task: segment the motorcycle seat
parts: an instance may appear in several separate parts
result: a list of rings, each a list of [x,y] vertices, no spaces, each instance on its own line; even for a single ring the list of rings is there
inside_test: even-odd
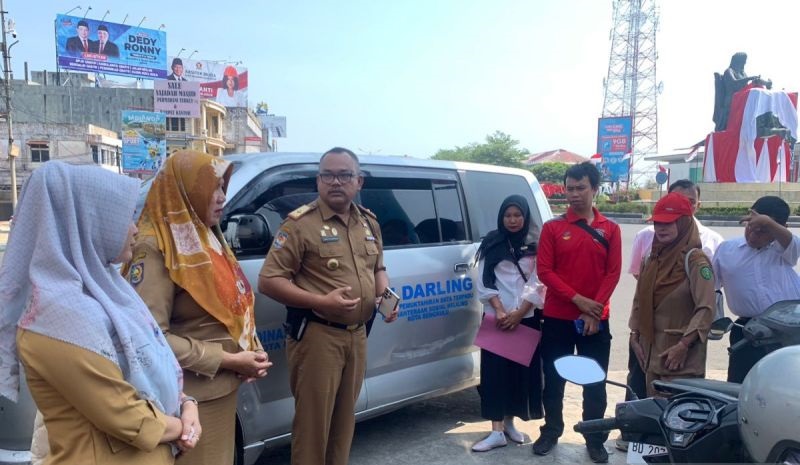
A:
[[[695,378],[687,378],[685,379],[675,379],[670,381],[669,384],[681,386],[685,386],[691,388],[697,388],[720,393],[738,399],[741,387],[741,384],[709,379]]]

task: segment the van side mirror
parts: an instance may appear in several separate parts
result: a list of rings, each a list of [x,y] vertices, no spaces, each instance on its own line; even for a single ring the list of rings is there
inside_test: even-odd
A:
[[[226,240],[236,255],[264,255],[268,252],[272,239],[266,219],[261,214],[237,214],[229,217],[226,222],[224,234]]]
[[[712,322],[708,335],[708,339],[715,340],[719,340],[723,338],[724,334],[731,330],[733,323],[731,319],[727,317],[723,317]]]

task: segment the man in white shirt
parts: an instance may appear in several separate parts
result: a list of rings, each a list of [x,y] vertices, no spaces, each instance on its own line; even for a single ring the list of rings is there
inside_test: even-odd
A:
[[[751,212],[740,221],[745,223],[744,237],[723,241],[712,260],[717,289],[723,288],[731,312],[740,318],[736,322],[742,324],[764,312],[770,305],[781,300],[800,299],[800,279],[794,269],[800,257],[800,238],[789,231],[786,226],[790,212],[790,206],[777,196],[766,196],[758,199],[751,208]],[[741,383],[749,371],[768,352],[747,344],[730,355],[727,381]],[[741,328],[735,325],[730,334],[731,346],[743,338]]]
[[[649,225],[639,231],[634,238],[628,272],[638,279],[642,262],[650,253],[655,232],[653,225]],[[628,372],[627,383],[640,399],[647,397],[645,374],[642,370],[633,351],[629,348]],[[676,192],[688,198],[695,216],[700,206],[700,188],[694,183],[687,179],[681,179],[671,184],[668,189],[668,193]],[[703,251],[711,260],[718,247],[724,240],[721,235],[703,225],[696,219]],[[621,450],[627,450],[627,441],[616,439],[616,446]],[[626,400],[632,400],[630,394],[626,392]]]

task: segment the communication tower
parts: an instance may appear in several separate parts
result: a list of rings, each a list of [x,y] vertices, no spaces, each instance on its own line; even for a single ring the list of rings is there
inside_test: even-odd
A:
[[[637,183],[654,168],[654,163],[645,162],[643,156],[658,153],[658,128],[657,95],[662,91],[662,84],[656,80],[656,63],[658,56],[656,45],[656,36],[659,18],[655,0],[613,0],[613,24],[610,34],[611,46],[607,76],[604,80],[604,99],[602,116],[632,116],[632,146],[630,182]]]

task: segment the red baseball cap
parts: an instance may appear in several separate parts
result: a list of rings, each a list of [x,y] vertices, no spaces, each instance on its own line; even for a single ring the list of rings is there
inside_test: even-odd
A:
[[[692,216],[693,214],[691,205],[689,201],[684,195],[674,192],[668,194],[659,200],[654,207],[652,216],[647,220],[648,222],[671,223],[676,221],[683,216]]]

